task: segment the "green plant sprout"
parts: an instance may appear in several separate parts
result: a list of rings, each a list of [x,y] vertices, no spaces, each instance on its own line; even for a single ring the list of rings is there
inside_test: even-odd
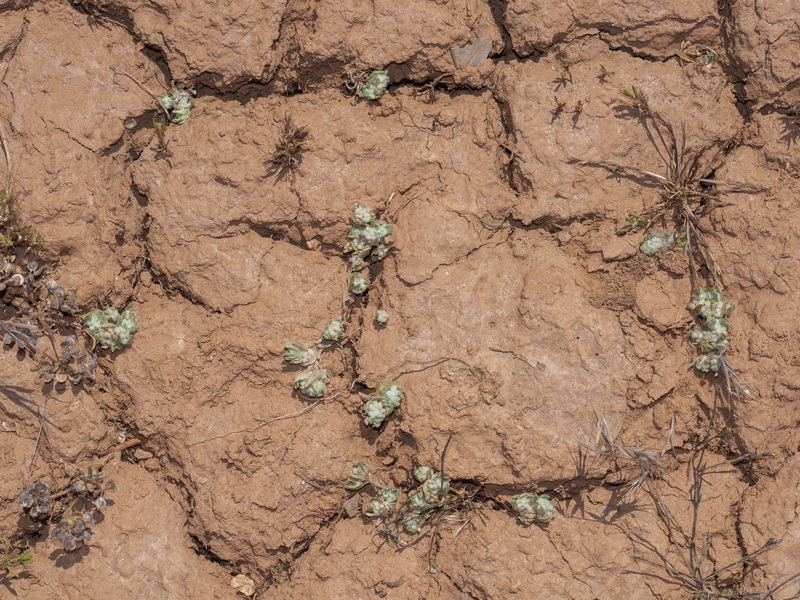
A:
[[[294,383],[294,388],[304,395],[313,398],[323,397],[327,391],[327,384],[330,380],[331,372],[329,369],[321,368],[317,365],[313,365],[296,377]]]
[[[315,346],[310,346],[295,342],[286,342],[285,349],[284,360],[292,364],[307,366],[314,364],[319,359],[319,349]]]
[[[384,486],[372,479],[369,472],[363,474],[365,463],[357,463],[345,487],[352,490],[359,489],[370,482],[378,492],[368,505],[365,515],[385,521],[392,521],[399,529],[411,534],[418,533],[424,524],[433,514],[458,498],[458,495],[450,490],[450,478],[443,472],[439,472],[429,466],[418,466],[413,469],[413,477],[419,485],[409,493],[402,505],[398,509],[399,490],[391,486]],[[356,482],[360,486],[355,488]]]
[[[421,484],[409,494],[406,504],[400,514],[400,520],[405,531],[412,534],[418,533],[425,522],[432,512],[444,506],[447,501],[454,497],[450,490],[450,478],[443,472],[438,472],[429,466],[418,466],[413,471],[414,478]]]
[[[367,400],[363,407],[363,411],[365,415],[364,423],[377,429],[382,425],[384,420],[399,406],[403,399],[403,395],[401,386],[389,381],[382,384],[371,398]]]
[[[166,112],[170,122],[177,125],[181,124],[188,119],[194,106],[194,98],[191,90],[177,88],[174,84],[169,93],[157,96],[157,100]]]
[[[352,293],[358,295],[364,294],[369,289],[369,281],[366,276],[359,272],[354,272],[349,275],[349,288]]]
[[[371,466],[365,462],[355,463],[345,485],[345,489],[352,491],[358,491],[370,482]]]
[[[0,191],[0,260],[11,261],[14,248],[35,248],[41,245],[41,239],[37,234],[33,234],[21,221],[16,200],[9,193]]]
[[[567,102],[559,99],[558,96],[554,96],[554,106],[551,112],[552,118],[551,123],[555,122],[562,114],[565,110],[567,106]]]
[[[535,522],[544,523],[548,523],[555,517],[555,507],[553,503],[546,494],[538,495],[531,493],[523,493],[512,497],[512,506],[520,521],[526,524],[530,524]]]
[[[718,58],[717,52],[705,45],[701,44],[695,44],[688,40],[684,40],[681,44],[678,56],[680,62],[694,62],[697,67],[709,72],[711,71]]]
[[[375,318],[376,322],[382,325],[388,324],[390,317],[389,313],[385,310],[379,309],[376,312]]]
[[[393,226],[377,219],[371,209],[363,204],[358,204],[353,210],[351,217],[353,225],[349,227],[347,233],[348,240],[343,251],[350,255],[349,259],[350,271],[348,288],[351,292],[357,295],[365,293],[369,287],[369,281],[363,273],[369,259],[376,261],[380,261],[388,254],[389,246],[387,239],[393,230]]]
[[[0,557],[0,569],[5,570],[5,576],[9,576],[16,579],[20,576],[19,569],[23,568],[28,563],[34,558],[29,551],[25,550],[14,549],[10,542],[6,541]]]
[[[167,125],[165,121],[154,119],[153,122],[153,126],[157,142],[156,144],[157,150],[166,154],[171,154],[171,153],[168,147],[168,142],[166,134]]]
[[[131,344],[133,334],[138,331],[139,321],[133,308],[129,306],[121,313],[113,307],[109,307],[88,313],[84,317],[87,331],[102,348],[106,348],[113,352]]]

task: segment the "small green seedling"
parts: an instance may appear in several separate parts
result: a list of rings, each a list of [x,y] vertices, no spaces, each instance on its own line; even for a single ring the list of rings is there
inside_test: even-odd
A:
[[[182,89],[173,86],[168,94],[161,95],[157,96],[157,100],[166,112],[171,123],[178,125],[183,123],[189,118],[191,111],[194,106],[194,99],[192,90]]]
[[[553,503],[546,494],[538,495],[531,493],[523,493],[512,497],[512,504],[513,508],[521,522],[528,524],[536,522],[543,523],[548,523],[555,517],[555,507]]]
[[[352,293],[358,295],[364,294],[369,289],[369,281],[367,277],[361,273],[355,272],[350,274],[349,279],[349,288]]]
[[[113,352],[131,344],[133,334],[139,329],[139,320],[133,308],[129,306],[121,313],[113,307],[108,307],[104,309],[91,312],[84,316],[87,331],[101,347],[109,349]]]
[[[319,359],[319,349],[315,346],[309,346],[301,343],[293,342],[286,342],[285,347],[284,360],[292,364],[307,366],[314,364]]]
[[[601,64],[600,67],[600,72],[597,77],[599,81],[603,84],[607,83],[610,76],[616,73],[607,69]]]
[[[553,122],[561,116],[566,109],[568,103],[559,99],[558,96],[554,96],[554,107],[551,112],[552,118],[551,122]]]
[[[20,575],[18,570],[22,568],[33,559],[32,554],[28,551],[23,551],[12,548],[11,543],[6,541],[3,549],[0,555],[0,569],[4,570],[7,575],[13,578],[18,578]]]
[[[711,48],[702,44],[695,44],[688,40],[684,40],[681,44],[678,56],[681,63],[685,62],[694,62],[697,68],[701,68],[710,73],[717,60],[718,56],[716,52]]]
[[[374,395],[364,404],[363,409],[365,416],[364,423],[378,429],[383,423],[383,422],[401,403],[403,399],[402,387],[390,381],[382,384]]]
[[[565,86],[569,83],[572,84],[573,80],[572,74],[570,70],[574,63],[561,54],[557,58],[561,70],[560,75],[556,80],[557,83],[556,88],[556,92],[560,87]]]
[[[409,494],[406,506],[399,516],[404,529],[408,533],[415,534],[419,532],[422,526],[433,511],[443,506],[452,495],[450,491],[450,478],[443,472],[438,472],[429,466],[418,466],[413,470],[414,477],[421,484]]]
[[[345,485],[346,490],[355,491],[359,490],[369,483],[370,481],[371,466],[365,462],[355,463]]]
[[[389,313],[385,310],[379,309],[376,312],[375,319],[377,323],[384,325],[388,324],[390,317]]]

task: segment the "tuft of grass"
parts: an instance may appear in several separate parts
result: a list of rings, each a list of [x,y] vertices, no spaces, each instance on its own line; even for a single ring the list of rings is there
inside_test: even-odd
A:
[[[677,562],[669,559],[644,538],[637,536],[636,542],[648,549],[654,556],[650,558],[639,555],[633,556],[634,560],[657,569],[659,574],[641,571],[643,575],[669,581],[690,594],[690,598],[698,600],[708,600],[724,598],[734,598],[742,600],[768,600],[775,592],[800,576],[796,574],[778,585],[767,590],[755,591],[743,590],[743,579],[754,558],[779,544],[779,540],[770,538],[760,547],[729,564],[719,567],[711,554],[711,532],[701,533],[699,524],[705,483],[707,477],[720,472],[721,468],[744,464],[765,458],[774,457],[773,453],[752,454],[748,453],[713,464],[706,464],[706,451],[719,436],[714,433],[714,423],[717,412],[717,405],[721,392],[717,387],[713,406],[704,438],[695,448],[689,464],[691,476],[690,498],[692,509],[686,521],[678,517],[658,492],[653,487],[649,490],[669,540],[678,558]]]
[[[277,176],[284,171],[293,167],[300,162],[299,154],[305,149],[305,145],[309,135],[309,132],[306,126],[296,126],[292,118],[287,115],[284,120],[283,130],[280,138],[276,144],[275,149],[271,157],[270,162]]]
[[[0,573],[0,582],[8,577],[15,578],[20,577],[20,571],[26,568],[26,566],[33,558],[31,553],[26,549],[14,548],[9,541],[5,541],[0,552],[0,570],[4,571]]]
[[[582,164],[605,167],[617,172],[631,171],[651,180],[662,188],[661,199],[637,216],[650,226],[656,223],[672,224],[675,228],[686,232],[686,247],[692,269],[692,280],[699,271],[698,264],[704,265],[713,284],[721,285],[721,271],[714,257],[707,239],[700,226],[700,218],[713,210],[716,201],[723,192],[743,192],[756,193],[766,191],[771,186],[733,181],[724,181],[711,178],[710,174],[720,167],[726,153],[733,145],[733,140],[717,141],[698,147],[690,147],[687,143],[685,122],[679,132],[653,108],[642,90],[636,87],[621,90],[624,104],[639,112],[640,120],[662,161],[664,170],[660,173],[610,161],[587,162],[577,161]]]
[[[596,420],[596,435],[594,441],[579,440],[579,444],[592,455],[608,460],[614,464],[616,471],[621,472],[633,471],[637,476],[626,483],[626,495],[635,498],[645,483],[661,476],[665,466],[664,457],[668,450],[672,450],[675,427],[675,417],[673,416],[665,444],[660,453],[648,449],[641,446],[627,448],[615,442],[615,438],[604,418],[598,416]]]

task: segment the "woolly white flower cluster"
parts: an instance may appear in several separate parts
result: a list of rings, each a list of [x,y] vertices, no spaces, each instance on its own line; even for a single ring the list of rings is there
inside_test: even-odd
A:
[[[128,307],[121,313],[112,306],[86,314],[84,318],[88,333],[96,340],[101,347],[109,349],[113,352],[131,344],[133,334],[138,331],[139,321],[137,316],[132,308]]]
[[[727,318],[733,309],[732,305],[724,301],[722,292],[714,288],[706,289],[701,288],[693,296],[688,308],[695,314],[702,323],[703,327],[692,332],[691,338],[692,342],[703,354],[695,360],[694,367],[704,373],[713,372],[716,376],[723,364],[722,356],[728,347],[729,324]]]

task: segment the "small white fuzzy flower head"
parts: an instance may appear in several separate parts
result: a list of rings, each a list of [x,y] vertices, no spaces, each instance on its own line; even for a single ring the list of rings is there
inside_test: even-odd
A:
[[[168,95],[167,94],[158,96],[158,100],[161,105],[168,113],[170,121],[175,124],[181,124],[187,120],[194,105],[194,99],[190,90],[184,90],[173,87]]]
[[[380,324],[384,325],[388,323],[390,317],[388,312],[384,310],[380,309],[376,311],[375,320]]]
[[[121,313],[112,306],[105,309],[91,312],[83,316],[87,331],[97,342],[101,347],[109,349],[113,352],[131,344],[133,334],[138,331],[139,321],[132,307],[128,307]]]
[[[387,406],[394,408],[399,406],[403,398],[402,388],[401,386],[390,381],[384,383],[378,388],[377,397]]]
[[[652,256],[671,249],[676,245],[676,233],[665,230],[659,230],[649,233],[638,249],[649,256]]]
[[[555,507],[553,503],[546,494],[538,495],[531,493],[523,493],[512,497],[512,505],[519,518],[523,523],[528,524],[535,522],[548,523],[555,517]]]
[[[293,342],[287,342],[285,345],[285,349],[284,360],[292,364],[296,364],[306,366],[313,364],[317,360],[318,354],[317,349],[301,343]]]
[[[330,341],[339,341],[344,333],[344,326],[340,320],[331,320],[326,327],[323,332],[323,339]]]
[[[389,83],[388,71],[372,71],[367,78],[367,83],[363,85],[357,93],[358,97],[372,100],[378,100],[385,92]]]
[[[375,217],[371,209],[367,206],[363,204],[359,204],[353,209],[352,216],[352,220],[355,225],[362,226],[366,226],[370,224]]]
[[[432,467],[425,465],[421,465],[414,468],[413,473],[414,477],[418,482],[423,483],[434,476],[435,471]]]
[[[294,387],[301,393],[312,398],[316,398],[324,396],[327,390],[326,385],[330,378],[331,372],[327,369],[322,369],[311,367],[304,371],[295,378]]]
[[[713,354],[704,354],[697,358],[694,363],[695,368],[700,371],[706,373],[712,372],[716,377],[723,365],[723,360],[719,355]]]
[[[350,288],[351,292],[357,295],[360,295],[366,292],[369,287],[369,283],[368,279],[361,274],[362,273],[351,273],[349,280]]]
[[[399,495],[399,491],[392,487],[385,487],[378,491],[377,495],[368,505],[365,515],[372,517],[388,517],[394,512]]]

